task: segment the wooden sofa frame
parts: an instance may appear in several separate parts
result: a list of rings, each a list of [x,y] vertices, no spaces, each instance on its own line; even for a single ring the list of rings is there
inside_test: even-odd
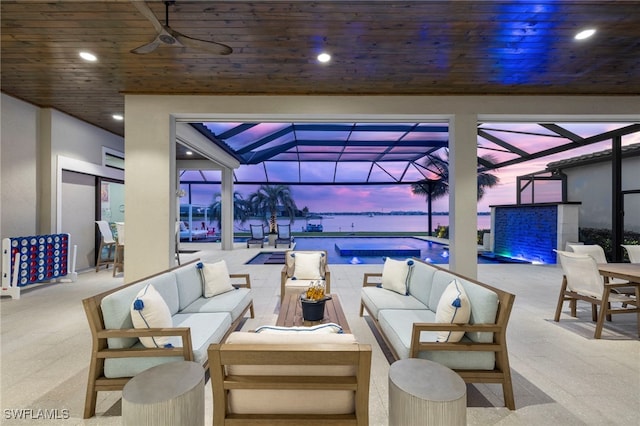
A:
[[[234,425],[263,425],[286,424],[311,426],[328,425],[368,425],[368,414],[371,359],[371,346],[366,344],[321,344],[317,345],[275,344],[211,344],[208,349],[209,367],[213,396],[213,426]],[[283,389],[306,390],[351,390],[355,392],[355,411],[350,414],[239,414],[229,412],[228,393],[232,389],[279,390]],[[355,366],[356,376],[283,376],[279,375],[263,376],[237,376],[227,375],[225,367],[231,365],[298,365]]]
[[[186,361],[193,361],[191,334],[189,327],[134,329],[106,329],[104,324],[101,307],[101,302],[105,297],[122,289],[165,273],[199,261],[198,258],[181,266],[177,266],[82,300],[92,336],[92,348],[83,418],[87,419],[95,415],[97,396],[98,391],[115,391],[122,390],[125,385],[131,378],[107,378],[104,374],[105,358],[182,356]],[[157,337],[159,336],[177,336],[182,339],[183,347],[179,348],[140,348],[108,349],[107,338],[126,338]],[[251,302],[225,334],[223,341],[229,334],[235,330],[249,309],[253,318],[254,309]],[[251,288],[249,274],[230,274],[231,279],[244,279],[245,283],[232,283],[236,287],[242,287]],[[207,368],[206,361],[202,368]]]
[[[515,405],[506,339],[506,331],[510,315],[515,299],[515,295],[480,282],[432,264],[428,265],[434,268],[446,272],[485,288],[495,293],[498,298],[498,306],[495,324],[457,324],[435,323],[413,323],[410,353],[410,357],[417,358],[420,351],[491,351],[496,353],[495,366],[493,370],[478,370],[454,369],[466,383],[498,383],[502,384],[505,406],[511,410],[515,410]],[[469,342],[420,342],[420,335],[422,331],[492,332],[494,337],[493,343]],[[364,273],[363,286],[376,286],[380,284],[381,273]],[[376,327],[394,358],[398,360],[398,356],[384,334],[377,320],[367,309],[367,313],[374,321]],[[360,316],[362,316],[366,306],[361,301]],[[418,259],[414,259],[414,261],[425,263]]]

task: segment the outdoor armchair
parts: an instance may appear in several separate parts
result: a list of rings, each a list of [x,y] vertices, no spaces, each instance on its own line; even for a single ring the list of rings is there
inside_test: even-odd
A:
[[[289,250],[285,252],[285,264],[281,272],[281,301],[284,300],[285,293],[301,293],[307,289],[311,283],[320,281],[324,283],[326,295],[330,293],[330,272],[328,264],[328,256],[327,251],[323,250],[313,251],[295,251]]]
[[[277,236],[275,242],[275,248],[277,248],[279,243],[287,244],[290,249],[291,247],[292,238],[291,235],[291,226],[287,224],[288,225],[283,225],[279,224],[277,228]]]
[[[264,229],[262,225],[250,225],[251,233],[251,237],[247,241],[247,248],[249,248],[250,244],[260,244],[262,249],[264,246],[264,242],[265,234]]]

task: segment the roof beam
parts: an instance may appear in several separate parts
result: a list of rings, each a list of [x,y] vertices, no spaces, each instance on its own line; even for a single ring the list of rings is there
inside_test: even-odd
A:
[[[501,139],[489,133],[482,129],[478,129],[478,135],[494,143],[499,146],[508,150],[509,151],[522,157],[525,157],[529,155],[529,153],[516,147]]]
[[[611,139],[616,136],[622,136],[633,133],[640,132],[640,124],[633,124],[623,128],[614,130],[596,135],[591,137],[582,139],[578,142],[574,142],[535,153],[528,156],[528,158],[520,158],[507,161],[493,165],[492,169],[495,169],[521,163],[521,162],[539,158],[576,148]]]

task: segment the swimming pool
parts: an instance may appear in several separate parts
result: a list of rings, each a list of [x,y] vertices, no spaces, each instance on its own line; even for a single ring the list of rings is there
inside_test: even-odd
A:
[[[327,250],[330,264],[383,264],[385,257],[399,258],[418,257],[431,263],[442,264],[448,263],[449,250],[447,245],[411,237],[295,237],[295,250]],[[262,252],[248,263],[256,264],[273,263],[268,260],[273,258],[273,253]]]

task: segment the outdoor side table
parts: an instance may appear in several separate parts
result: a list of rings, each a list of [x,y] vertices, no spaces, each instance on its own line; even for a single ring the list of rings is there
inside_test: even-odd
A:
[[[399,426],[428,425],[466,425],[466,386],[462,378],[452,370],[438,363],[422,359],[412,358],[396,361],[389,367],[389,425]]]
[[[123,425],[140,426],[144,425],[155,426],[161,425],[204,426],[204,383],[205,375],[203,367],[199,363],[188,361],[177,361],[156,366],[142,372],[131,379],[124,387],[122,393],[122,413]]]

